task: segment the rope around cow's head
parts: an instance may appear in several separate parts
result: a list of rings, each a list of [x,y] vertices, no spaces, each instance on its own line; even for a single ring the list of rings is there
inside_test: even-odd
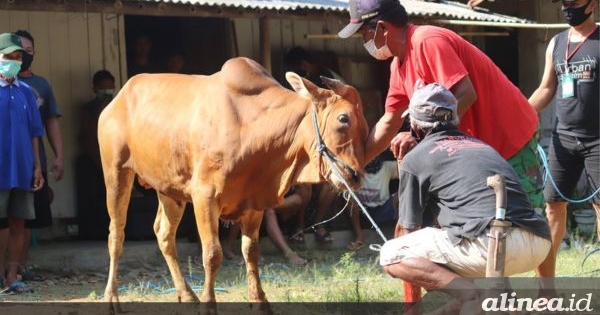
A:
[[[349,196],[353,198],[363,213],[368,219],[384,242],[388,242],[386,238],[377,224],[376,224],[350,186],[341,174],[336,162],[341,164],[345,168],[352,172],[353,176],[358,176],[358,172],[351,167],[328,150],[322,139],[319,128],[317,117],[317,112],[315,107],[313,107],[312,116],[313,123],[317,145],[317,150],[320,155],[324,156],[330,167],[333,173],[337,176],[347,189],[346,192]],[[345,198],[347,202],[343,209],[333,217],[324,221],[313,225],[313,227],[329,221],[333,219],[343,212],[347,207],[349,198]],[[371,250],[379,251],[381,247],[379,244],[371,244],[370,247]]]

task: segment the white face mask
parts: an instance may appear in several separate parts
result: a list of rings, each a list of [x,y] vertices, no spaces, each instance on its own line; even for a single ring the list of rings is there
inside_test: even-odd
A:
[[[386,38],[386,42],[382,47],[378,48],[376,46],[374,39],[377,33],[378,27],[377,25],[376,27],[373,38],[368,41],[364,44],[365,49],[369,52],[368,53],[376,59],[381,60],[386,60],[393,56],[393,55],[388,46],[387,45],[387,36]]]

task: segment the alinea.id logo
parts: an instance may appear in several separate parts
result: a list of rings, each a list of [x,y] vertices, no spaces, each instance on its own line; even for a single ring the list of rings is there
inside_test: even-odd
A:
[[[585,311],[590,312],[594,310],[590,306],[592,299],[592,293],[585,294],[586,297],[577,297],[576,294],[571,294],[571,297],[567,299],[561,297],[559,298],[539,298],[535,299],[529,298],[518,298],[516,292],[512,292],[509,297],[509,293],[503,293],[498,296],[500,297],[490,297],[485,299],[482,303],[482,309],[487,312],[494,311],[534,311],[565,312],[572,311],[583,312]]]

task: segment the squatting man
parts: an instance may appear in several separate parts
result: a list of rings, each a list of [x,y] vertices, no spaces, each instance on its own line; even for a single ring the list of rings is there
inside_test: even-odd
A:
[[[403,119],[409,116],[411,131],[418,144],[404,158],[399,167],[399,184],[402,189],[399,198],[399,220],[396,227],[395,238],[385,243],[381,250],[380,263],[390,275],[426,289],[450,289],[446,286],[453,280],[452,285],[459,283],[461,290],[454,290],[456,300],[449,307],[471,312],[481,309],[482,297],[478,296],[478,288],[471,282],[462,278],[485,277],[487,258],[489,225],[495,216],[495,192],[486,185],[487,178],[496,174],[504,175],[506,179],[507,198],[506,219],[513,223],[506,237],[506,255],[505,272],[507,276],[532,270],[542,262],[548,253],[551,245],[549,228],[545,219],[534,211],[528,198],[522,188],[517,175],[508,162],[487,144],[458,130],[457,100],[450,91],[441,85],[435,83],[424,86],[418,81],[407,110],[402,114]],[[431,224],[432,219],[437,221],[441,228],[425,227]]]

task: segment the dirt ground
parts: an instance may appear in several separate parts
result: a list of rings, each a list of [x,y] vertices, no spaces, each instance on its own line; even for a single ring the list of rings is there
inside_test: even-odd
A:
[[[44,281],[26,281],[27,292],[19,294],[0,294],[0,302],[89,302],[100,301],[107,281],[108,271],[83,272],[71,269],[59,270],[46,270],[34,269],[35,273],[43,277]],[[152,265],[140,263],[136,265],[120,265],[119,275],[120,293],[123,302],[145,300],[174,302],[174,295],[168,294],[171,284],[167,281],[171,278],[166,265]],[[201,280],[204,276],[202,265],[195,262],[182,262],[181,266],[191,285],[200,285]],[[219,274],[225,275],[245,270],[242,259],[240,258],[235,261],[224,261]],[[149,287],[146,293],[144,286]]]
[[[17,294],[0,294],[0,302],[100,302],[106,285],[108,273],[107,269],[90,272],[85,272],[71,269],[57,270],[50,270],[32,269],[35,273],[43,277],[44,281],[25,281],[28,292]],[[175,302],[177,297],[172,293],[173,288],[170,275],[165,263],[154,265],[139,262],[137,263],[121,263],[119,271],[119,288],[120,301],[125,302]],[[320,251],[314,251],[307,252],[296,252],[310,260],[310,264],[303,266],[292,266],[281,255],[274,253],[261,256],[260,268],[262,281],[266,292],[269,286],[280,288],[288,282],[287,278],[300,273],[304,273],[311,269],[328,269],[337,263],[344,251],[340,250]],[[239,256],[232,260],[224,260],[217,276],[217,297],[218,301],[235,302],[241,302],[246,300],[246,285],[245,266],[242,258]],[[182,270],[191,287],[198,295],[201,291],[204,272],[201,263],[196,262],[194,257],[188,257],[181,262]],[[359,260],[365,261],[374,255],[367,248],[356,254]]]

